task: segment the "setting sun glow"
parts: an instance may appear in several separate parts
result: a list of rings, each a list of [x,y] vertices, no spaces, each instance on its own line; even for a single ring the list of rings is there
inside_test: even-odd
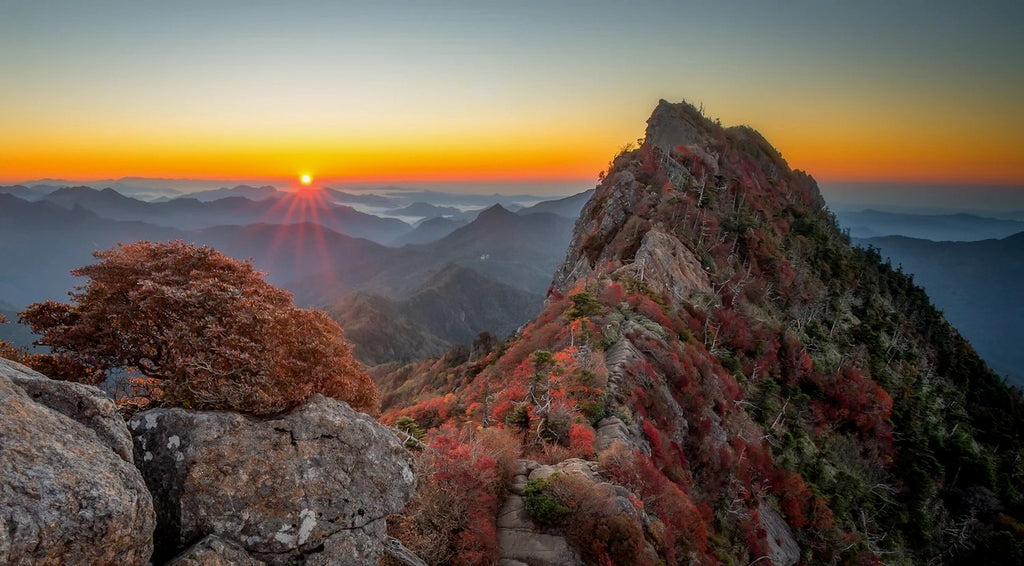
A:
[[[591,11],[582,0],[554,3],[497,2],[402,2],[401,18],[381,3],[261,3],[259,9],[232,10],[232,3],[186,1],[188,11],[144,4],[129,9],[110,0],[52,10],[40,2],[4,2],[0,28],[0,75],[20,87],[0,90],[0,185],[57,178],[69,185],[125,177],[219,180],[238,179],[303,188],[317,183],[382,185],[418,182],[573,182],[576,191],[589,187],[619,148],[644,134],[643,120],[660,99],[706,104],[709,118],[755,127],[795,166],[824,181],[1023,184],[1024,175],[1024,85],[1019,68],[1024,44],[1013,22],[1022,21],[1024,3],[1002,0],[971,10],[956,2],[923,8],[915,3],[881,3],[866,11],[857,3],[826,3],[813,9],[754,2],[735,12],[699,2],[677,10],[671,2],[604,3]],[[640,39],[609,51],[603,43],[610,30]]]

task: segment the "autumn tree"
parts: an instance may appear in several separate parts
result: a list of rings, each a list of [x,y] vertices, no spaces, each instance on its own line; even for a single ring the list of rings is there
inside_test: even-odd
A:
[[[19,316],[57,356],[65,356],[92,370],[98,383],[116,367],[143,375],[153,385],[148,394],[159,403],[202,409],[224,409],[266,415],[292,408],[317,393],[344,400],[358,410],[376,412],[379,402],[376,387],[353,358],[339,326],[320,311],[295,308],[291,294],[266,282],[250,263],[233,260],[207,246],[200,247],[180,241],[165,243],[144,241],[94,253],[99,262],[71,271],[89,281],[70,293],[72,304],[49,301],[31,305]]]

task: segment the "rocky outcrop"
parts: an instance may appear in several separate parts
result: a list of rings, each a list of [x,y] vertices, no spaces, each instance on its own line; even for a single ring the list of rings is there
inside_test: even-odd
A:
[[[647,122],[645,141],[666,154],[684,148],[691,152],[699,151],[706,155],[713,155],[715,143],[712,133],[715,129],[699,110],[688,104],[670,103],[661,99]]]
[[[636,211],[657,206],[661,199],[660,189],[652,190],[649,176],[652,166],[664,167],[666,177],[675,185],[712,186],[720,176],[720,141],[713,132],[720,131],[689,104],[671,104],[662,100],[648,121],[645,143],[638,151],[621,154],[583,209],[575,225],[571,242],[564,261],[555,274],[552,288],[565,292],[596,270],[607,271],[609,264],[613,269],[657,270],[667,296],[683,301],[694,291],[702,291],[710,287],[707,277],[692,251],[668,233],[673,223],[683,220],[675,217],[669,226],[653,226]]]
[[[540,532],[526,511],[524,496],[527,482],[539,468],[551,468],[547,466],[540,466],[534,461],[520,460],[518,469],[510,484],[510,492],[499,512],[497,525],[500,553],[500,566],[517,566],[521,564],[528,564],[534,566],[579,565],[583,564],[581,557],[561,535]],[[553,470],[547,472],[549,476]]]
[[[638,181],[632,172],[623,170],[605,179],[585,206],[574,227],[573,236],[564,261],[555,274],[552,287],[564,292],[572,288],[576,282],[589,275],[608,258],[607,244],[621,232],[632,215],[632,211],[645,196],[644,185]]]
[[[21,365],[0,358],[0,534],[0,563],[13,565],[68,564],[146,564],[152,551],[152,535],[155,523],[152,500],[137,469],[132,465],[130,452],[121,454],[128,432],[109,399],[97,388],[51,380]]]
[[[643,238],[632,263],[619,269],[616,274],[627,274],[647,285],[655,292],[676,301],[689,301],[695,293],[709,294],[713,292],[710,279],[695,254],[676,237],[659,229],[651,229]]]
[[[643,438],[639,427],[635,425],[627,425],[618,416],[604,417],[595,424],[596,437],[595,442],[595,447],[598,452],[608,449],[614,442],[622,442],[631,450],[637,450],[649,456],[650,452],[650,445]]]
[[[138,414],[128,423],[133,435],[136,460],[155,499],[158,522],[155,559],[166,560],[190,544],[212,534],[241,547],[252,557],[270,564],[372,564],[381,556],[386,535],[384,517],[399,510],[410,499],[416,485],[409,455],[389,430],[339,401],[315,395],[308,403],[282,416],[265,420],[226,412],[200,412],[181,409],[156,409]]]
[[[597,462],[573,458],[551,465],[543,465],[527,460],[520,460],[519,467],[509,487],[509,494],[499,513],[497,524],[500,547],[500,566],[517,566],[524,564],[535,566],[575,565],[585,563],[578,551],[556,530],[542,530],[532,520],[526,511],[525,490],[528,482],[549,479],[556,475],[575,476],[590,486],[593,493],[607,493],[612,504],[604,511],[613,514],[624,514],[637,524],[645,524],[649,520],[642,509],[635,505],[636,496],[623,487],[605,482]],[[644,563],[656,563],[658,554],[648,542],[636,550],[645,556]]]

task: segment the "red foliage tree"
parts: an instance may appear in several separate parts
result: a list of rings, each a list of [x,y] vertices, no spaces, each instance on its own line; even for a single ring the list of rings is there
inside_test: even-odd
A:
[[[251,264],[229,258],[209,247],[199,247],[179,241],[162,243],[143,241],[95,253],[98,263],[71,271],[90,280],[70,294],[73,304],[51,301],[30,305],[20,318],[43,336],[37,342],[93,371],[98,381],[115,367],[137,372],[160,383],[151,395],[161,403],[206,409],[226,409],[259,414],[270,414],[292,408],[317,393],[345,400],[361,411],[377,412],[379,404],[376,387],[352,357],[340,327],[322,312],[295,308],[290,294],[267,283]]]

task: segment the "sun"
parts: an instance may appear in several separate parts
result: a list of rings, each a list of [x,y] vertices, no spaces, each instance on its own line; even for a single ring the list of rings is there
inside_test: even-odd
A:
[[[302,185],[306,186],[310,185],[313,179],[311,175],[307,173],[305,173],[300,176],[300,181]]]

